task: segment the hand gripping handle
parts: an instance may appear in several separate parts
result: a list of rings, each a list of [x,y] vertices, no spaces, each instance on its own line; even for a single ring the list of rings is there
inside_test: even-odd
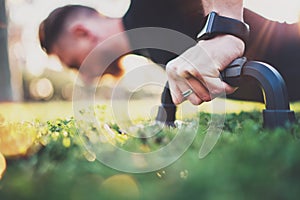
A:
[[[295,116],[294,112],[290,110],[288,95],[285,83],[282,77],[277,70],[268,64],[262,62],[254,61],[249,61],[244,57],[235,60],[221,73],[221,77],[223,81],[227,82],[230,86],[238,87],[244,81],[257,81],[260,85],[265,95],[265,103],[266,109],[263,110],[263,126],[266,128],[271,128],[282,127],[289,123],[293,123],[295,120]],[[173,102],[171,96],[170,90],[167,82],[161,97],[161,105],[159,108],[156,120],[160,122],[164,122],[167,126],[174,126],[174,122],[176,119],[176,106]]]

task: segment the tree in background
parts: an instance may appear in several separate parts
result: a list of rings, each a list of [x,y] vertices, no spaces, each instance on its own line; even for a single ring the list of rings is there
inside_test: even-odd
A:
[[[10,76],[10,72],[8,56],[8,52],[7,31],[7,24],[6,11],[5,0],[0,0],[0,101],[12,101],[12,89]]]

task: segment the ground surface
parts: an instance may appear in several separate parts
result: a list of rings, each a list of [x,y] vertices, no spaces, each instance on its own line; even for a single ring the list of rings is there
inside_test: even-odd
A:
[[[273,130],[267,130],[262,127],[261,110],[264,105],[235,102],[229,102],[227,109],[228,110],[222,134],[213,150],[204,159],[199,159],[198,153],[211,117],[204,107],[200,115],[200,124],[197,135],[193,143],[183,155],[183,156],[170,166],[147,173],[138,174],[126,173],[112,169],[99,162],[95,157],[84,149],[78,137],[78,133],[74,123],[72,105],[69,101],[44,104],[6,104],[0,106],[2,118],[0,129],[1,137],[0,150],[6,157],[7,167],[0,181],[0,199],[65,199],[179,199],[299,199],[300,175],[299,169],[300,165],[300,126],[299,104],[292,104],[292,109],[296,111],[297,122],[290,127]],[[145,140],[133,139],[128,136],[116,133],[117,125],[111,124],[112,129],[117,135],[113,140],[113,142],[129,150],[145,152],[152,148],[159,148],[172,139],[172,132],[163,131],[153,138]]]

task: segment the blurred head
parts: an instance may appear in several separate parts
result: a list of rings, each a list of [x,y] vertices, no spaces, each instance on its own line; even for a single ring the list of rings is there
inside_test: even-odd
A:
[[[68,5],[63,7],[58,8],[51,12],[49,16],[39,25],[39,38],[42,49],[49,55],[56,55],[61,61],[65,65],[70,68],[77,69],[78,71],[84,60],[97,45],[113,35],[123,31],[122,19],[108,18],[98,13],[95,9],[80,5]],[[112,55],[113,54],[119,55],[119,51],[128,48],[125,40],[114,44],[106,45],[103,51],[104,56],[108,54]],[[102,74],[101,63],[94,64],[96,65],[91,65],[88,69],[81,72],[84,78],[95,76],[101,72]],[[119,73],[120,68],[111,69],[118,66],[112,66],[112,68],[106,70],[106,73],[114,74]],[[100,59],[101,55],[99,55]]]

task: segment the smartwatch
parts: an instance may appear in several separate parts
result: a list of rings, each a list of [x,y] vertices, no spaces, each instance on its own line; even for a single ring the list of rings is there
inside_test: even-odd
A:
[[[206,18],[206,22],[203,29],[201,31],[197,36],[197,41],[204,40],[208,40],[213,38],[219,35],[225,35],[227,34],[235,36],[239,38],[246,44],[248,40],[250,32],[249,26],[245,23],[236,19],[220,16],[217,13],[213,11]]]

